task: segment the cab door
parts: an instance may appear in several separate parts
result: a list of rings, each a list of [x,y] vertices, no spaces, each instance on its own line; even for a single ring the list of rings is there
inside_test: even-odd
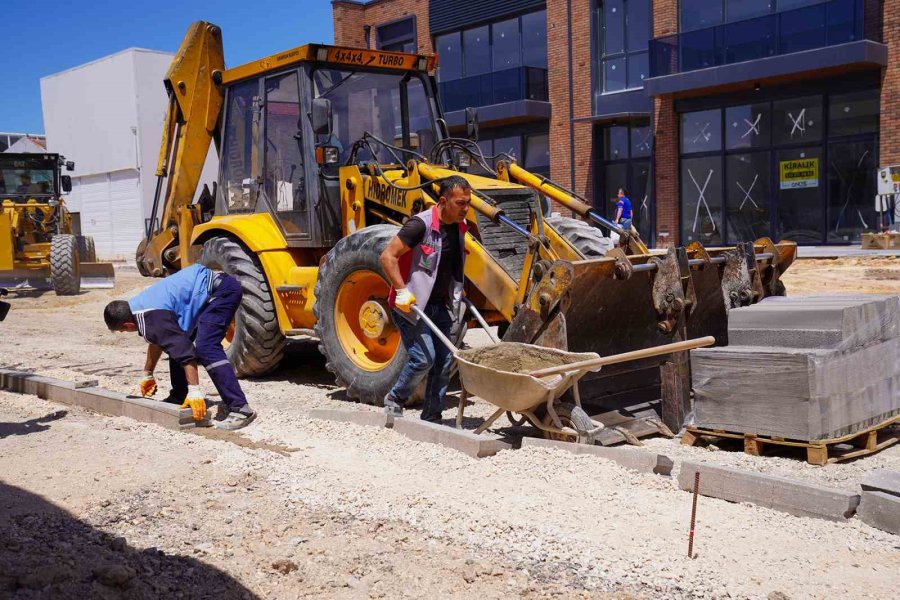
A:
[[[294,70],[265,78],[263,99],[265,131],[263,146],[264,165],[263,172],[263,184],[265,194],[280,223],[288,242],[309,242],[311,238],[310,216],[312,212],[305,165],[303,122],[301,107],[298,71]]]

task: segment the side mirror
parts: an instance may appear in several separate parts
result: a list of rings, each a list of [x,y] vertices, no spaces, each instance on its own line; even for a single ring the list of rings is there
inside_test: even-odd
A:
[[[473,107],[468,107],[465,109],[466,121],[466,125],[467,137],[469,140],[476,141],[478,140],[478,124],[477,109]]]
[[[65,165],[67,171],[73,171],[75,167],[75,165],[74,161],[66,161]]]
[[[71,192],[72,188],[71,176],[67,175],[61,175],[60,180],[61,188],[63,192],[67,193]]]
[[[312,110],[310,116],[312,123],[313,130],[316,135],[330,135],[332,131],[332,104],[329,98],[314,98],[312,104]]]

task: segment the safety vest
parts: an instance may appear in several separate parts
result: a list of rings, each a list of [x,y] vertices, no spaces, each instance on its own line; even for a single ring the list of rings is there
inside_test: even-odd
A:
[[[441,222],[437,206],[432,207],[412,217],[423,221],[426,226],[426,232],[422,242],[400,257],[399,263],[400,271],[409,291],[415,296],[417,305],[423,309],[428,302],[435,284],[441,257],[442,246],[441,235]],[[465,235],[467,231],[467,223],[459,223],[460,269],[453,277],[454,284],[450,296],[452,303],[452,314],[456,314],[463,290],[465,256]],[[419,318],[414,312],[406,313],[401,311],[402,316],[414,324]],[[394,307],[396,291],[392,287],[388,299],[390,307]]]

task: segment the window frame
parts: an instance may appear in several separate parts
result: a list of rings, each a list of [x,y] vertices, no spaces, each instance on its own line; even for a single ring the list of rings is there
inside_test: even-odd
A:
[[[381,31],[385,28],[407,21],[411,21],[411,39],[414,49],[413,53],[418,53],[418,45],[417,16],[414,14],[381,23],[375,26],[375,41],[376,49],[388,51],[398,51],[396,50],[385,50],[385,46],[389,46],[410,41],[410,36],[397,36],[383,40],[381,37]]]
[[[460,77],[448,80],[441,79],[438,83],[445,83],[462,79],[520,68],[540,68],[547,69],[546,65],[542,67],[535,67],[525,64],[525,54],[523,46],[523,17],[541,13],[545,15],[543,22],[545,27],[544,36],[545,46],[547,41],[546,28],[546,7],[539,10],[533,10],[507,16],[499,20],[479,23],[464,28],[441,32],[433,36],[433,41],[437,49],[437,39],[448,35],[458,35],[460,54]],[[518,39],[518,49],[519,65],[515,67],[508,67],[504,69],[494,69],[494,25],[508,22],[513,20],[517,21]],[[466,64],[466,48],[465,35],[468,31],[485,27],[488,31],[488,61],[489,67],[486,72],[473,74],[467,73]]]
[[[653,37],[653,11],[652,0],[622,0],[623,19],[622,40],[623,51],[606,54],[605,47],[605,17],[603,0],[594,0],[592,14],[592,54],[594,66],[593,71],[595,82],[594,88],[598,89],[600,95],[611,94],[643,89],[644,85],[642,80],[640,85],[632,85],[630,78],[631,71],[630,66],[633,59],[641,55],[646,56],[647,72],[645,78],[649,76],[649,42]],[[628,21],[628,7],[630,2],[646,2],[649,6],[646,12],[647,18],[646,44],[643,49],[629,49],[629,35],[630,27]],[[623,59],[623,64],[625,87],[620,89],[607,90],[606,63]]]
[[[857,133],[833,133],[831,120],[832,98],[850,93],[842,89],[825,88],[809,90],[799,89],[791,94],[778,94],[752,101],[733,99],[723,102],[687,110],[678,110],[679,134],[678,170],[680,178],[682,161],[686,159],[717,156],[721,157],[721,176],[723,193],[719,205],[722,218],[722,243],[729,245],[733,243],[728,221],[727,183],[731,178],[728,167],[728,158],[732,155],[756,153],[766,153],[770,162],[767,207],[769,219],[769,236],[774,239],[780,235],[779,206],[782,201],[779,196],[779,152],[811,148],[820,152],[818,192],[821,212],[817,226],[823,237],[817,242],[800,241],[799,244],[828,245],[840,245],[829,235],[830,227],[829,199],[831,192],[829,176],[830,170],[830,150],[833,145],[854,142],[873,142],[875,150],[874,162],[878,164],[879,154],[880,130]],[[780,141],[775,132],[775,104],[783,101],[818,97],[821,107],[821,136],[815,141],[799,139],[793,142]],[[728,148],[726,140],[727,109],[748,105],[766,104],[771,128],[767,145],[748,148]],[[722,143],[720,149],[686,154],[682,152],[682,134],[680,125],[683,114],[717,109],[721,121]],[[685,222],[694,218],[685,213],[680,181],[679,184],[679,234],[684,244]],[[879,98],[878,87],[868,84],[851,91],[855,93],[869,92]],[[843,243],[853,244],[852,239]]]

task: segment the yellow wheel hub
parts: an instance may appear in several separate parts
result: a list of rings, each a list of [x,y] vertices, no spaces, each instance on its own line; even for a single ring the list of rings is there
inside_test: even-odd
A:
[[[391,321],[386,303],[380,300],[370,300],[363,303],[359,313],[359,324],[365,336],[371,339],[377,339],[383,337],[388,328],[393,326]]]
[[[391,320],[386,301],[390,289],[388,284],[378,273],[368,270],[361,270],[353,273],[340,284],[336,295],[334,320],[337,337],[346,355],[362,370],[373,372],[384,369],[392,360],[396,353],[400,343],[400,337]]]

